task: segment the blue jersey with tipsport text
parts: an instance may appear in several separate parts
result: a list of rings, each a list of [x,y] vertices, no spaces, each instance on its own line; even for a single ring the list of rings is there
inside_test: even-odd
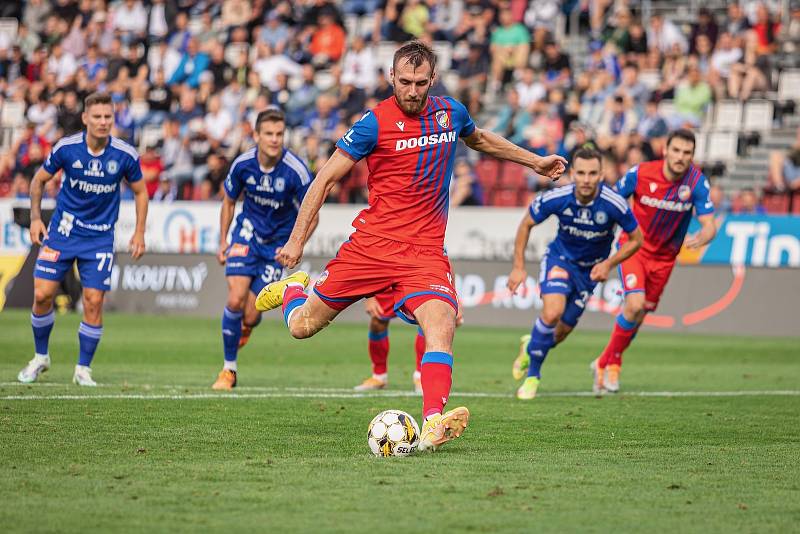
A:
[[[530,214],[535,223],[539,224],[552,215],[557,215],[559,222],[557,235],[548,248],[547,255],[564,259],[584,269],[588,268],[608,258],[615,235],[614,229],[616,223],[626,232],[632,232],[638,225],[626,201],[608,186],[601,184],[598,194],[588,205],[581,204],[575,196],[575,185],[571,184],[543,193],[536,197],[529,208]]]
[[[253,236],[260,244],[285,243],[292,231],[300,206],[312,180],[310,172],[300,158],[286,148],[277,164],[271,169],[263,169],[257,160],[257,148],[254,147],[240,155],[234,162],[224,183],[224,189],[229,198],[236,200],[244,191],[243,211],[238,215],[234,232],[234,239],[242,239],[249,242]]]
[[[118,217],[120,202],[120,182],[124,177],[130,184],[142,179],[138,153],[132,146],[112,136],[100,154],[93,154],[88,150],[84,131],[61,139],[54,146],[42,167],[49,175],[63,170],[62,184],[56,200],[56,208],[50,224],[50,231],[66,238],[86,238],[113,237],[113,230]]]

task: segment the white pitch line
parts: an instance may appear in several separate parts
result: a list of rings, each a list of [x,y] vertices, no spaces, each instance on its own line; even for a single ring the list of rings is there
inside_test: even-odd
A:
[[[304,390],[300,388],[286,388],[286,390],[260,393],[217,393],[151,394],[129,393],[85,395],[67,394],[45,395],[14,395],[0,396],[0,400],[78,400],[101,399],[150,400],[196,400],[241,399],[298,398],[324,398],[341,399],[419,397],[416,393],[409,391],[390,391],[366,393],[351,392],[347,393],[316,391],[311,388]],[[660,391],[648,392],[644,391],[623,393],[618,396],[643,397],[739,397],[762,396],[800,396],[800,390],[753,390],[751,391],[688,391],[678,392]],[[478,392],[454,392],[450,397],[483,398],[512,398],[513,394]],[[578,391],[576,392],[559,392],[541,393],[541,397],[591,397],[595,395],[590,392]]]

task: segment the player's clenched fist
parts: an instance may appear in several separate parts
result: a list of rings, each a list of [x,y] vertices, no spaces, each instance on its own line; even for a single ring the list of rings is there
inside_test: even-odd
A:
[[[603,261],[593,266],[590,275],[590,280],[597,282],[603,282],[607,280],[611,267],[610,263],[607,261]]]
[[[567,160],[561,156],[555,155],[551,155],[537,159],[532,169],[541,175],[549,177],[553,180],[557,180],[566,171]]]
[[[296,267],[299,263],[302,256],[303,249],[303,245],[289,240],[284,246],[277,249],[275,259],[284,266],[290,269]]]
[[[48,238],[48,235],[46,227],[41,219],[31,220],[30,231],[30,238],[32,243],[36,245],[41,245],[43,241]]]
[[[527,278],[527,273],[524,269],[518,268],[513,268],[508,278],[507,283],[507,288],[512,292],[510,293],[515,294],[520,285],[524,283]]]

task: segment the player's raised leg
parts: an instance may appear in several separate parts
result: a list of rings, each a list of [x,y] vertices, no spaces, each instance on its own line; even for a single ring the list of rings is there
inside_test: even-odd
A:
[[[81,386],[97,386],[96,382],[92,379],[91,365],[103,332],[102,321],[102,308],[104,300],[104,290],[84,286],[82,300],[84,309],[83,320],[80,324],[78,333],[79,341],[79,355],[72,382]]]
[[[389,338],[389,321],[373,316],[370,319],[368,334],[368,350],[372,366],[372,374],[368,377],[360,384],[354,388],[357,391],[370,391],[384,389],[388,383],[388,358],[390,345]]]
[[[55,316],[53,304],[54,297],[61,282],[36,277],[34,281],[34,300],[31,315],[31,321],[33,333],[35,350],[34,356],[25,367],[19,373],[17,377],[19,382],[28,383],[35,382],[39,376],[50,368],[51,362],[49,352],[49,339],[54,323]]]
[[[223,311],[221,325],[224,365],[211,389],[218,390],[228,390],[236,386],[237,382],[238,365],[237,360],[240,340],[242,333],[242,321],[252,279],[247,276],[232,276],[226,276],[228,287],[228,295],[226,305]]]
[[[470,414],[466,407],[461,407],[442,413],[449,397],[452,383],[452,367],[453,363],[452,346],[455,329],[456,310],[450,303],[437,299],[430,299],[419,305],[413,313],[425,336],[426,350],[421,363],[421,382],[423,393],[423,412],[424,422],[420,440],[420,450],[435,450],[443,444],[460,436],[467,426]]]

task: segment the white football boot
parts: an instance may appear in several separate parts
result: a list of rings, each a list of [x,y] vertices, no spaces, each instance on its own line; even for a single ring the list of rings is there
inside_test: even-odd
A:
[[[50,368],[51,361],[49,355],[43,356],[36,354],[20,372],[18,373],[17,380],[22,383],[31,383],[36,382],[39,376]]]
[[[80,386],[95,387],[98,385],[92,378],[91,374],[92,372],[90,367],[80,365],[76,365],[75,370],[73,377],[73,383]]]

